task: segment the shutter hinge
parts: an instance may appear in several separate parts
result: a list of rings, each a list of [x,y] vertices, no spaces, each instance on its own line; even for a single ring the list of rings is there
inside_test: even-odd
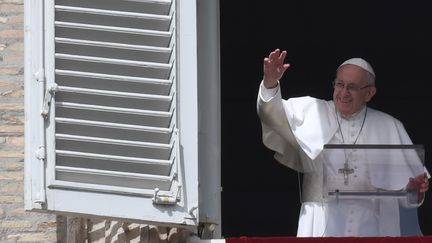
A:
[[[155,188],[154,193],[152,200],[154,204],[167,205],[175,205],[179,200],[180,202],[180,190],[181,186],[179,184],[177,191],[178,192],[174,192],[173,195],[160,195],[159,192],[160,191],[159,188]]]
[[[41,113],[42,116],[46,119],[48,116],[50,108],[52,98],[54,97],[55,93],[56,91],[57,93],[58,88],[57,84],[53,84],[53,85],[49,87],[46,91],[44,99],[43,106]]]
[[[45,181],[45,168],[46,151],[45,146],[39,146],[39,147],[36,151],[35,155],[42,163],[40,171],[41,177],[42,182]],[[42,185],[40,190],[37,194],[36,192],[36,198],[34,202],[42,205],[43,204],[47,203],[45,199],[46,195],[45,187],[46,186]]]
[[[34,76],[37,82],[44,82],[45,80],[45,73],[43,68],[39,69],[36,73],[35,71]]]
[[[42,189],[37,193],[36,194],[36,198],[34,202],[40,204],[41,204],[41,205],[46,203],[45,197],[46,193],[44,189]]]
[[[36,155],[37,159],[41,160],[45,160],[46,158],[46,153],[45,146],[39,146],[39,147],[36,151]]]

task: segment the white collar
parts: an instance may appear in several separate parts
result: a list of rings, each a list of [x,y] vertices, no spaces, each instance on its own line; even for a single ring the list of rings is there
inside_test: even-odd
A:
[[[363,119],[364,115],[366,111],[367,106],[365,105],[362,109],[357,112],[352,114],[348,116],[344,116],[339,112],[337,112],[339,119],[341,119],[353,121],[361,119]]]

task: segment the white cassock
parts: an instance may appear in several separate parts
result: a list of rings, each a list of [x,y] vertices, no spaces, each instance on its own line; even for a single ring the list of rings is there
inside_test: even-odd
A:
[[[395,199],[357,200],[353,201],[345,200],[336,205],[323,200],[323,160],[326,159],[321,152],[325,144],[353,144],[355,140],[357,144],[413,144],[401,122],[388,114],[369,108],[365,119],[366,108],[347,119],[341,117],[336,113],[333,101],[327,101],[309,97],[301,97],[282,100],[279,86],[274,89],[266,89],[261,83],[257,104],[258,114],[262,122],[263,143],[269,148],[275,152],[274,158],[286,166],[303,173],[302,204],[299,219],[297,236],[400,236],[399,202]],[[350,175],[350,183],[363,188],[379,188],[389,190],[403,189],[408,182],[407,178],[423,173],[425,169],[422,165],[409,169],[406,176],[394,178],[388,176],[390,168],[381,169],[371,168],[361,163],[361,154],[350,154],[350,162],[355,168],[354,173]]]

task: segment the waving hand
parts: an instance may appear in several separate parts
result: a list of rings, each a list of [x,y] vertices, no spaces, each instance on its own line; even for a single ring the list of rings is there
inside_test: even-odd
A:
[[[273,88],[277,86],[277,83],[283,75],[285,71],[289,68],[290,64],[284,64],[285,56],[286,58],[287,53],[286,51],[282,51],[282,53],[279,49],[275,49],[274,51],[269,54],[269,56],[264,58],[264,79],[263,77],[264,82],[264,86],[267,88]]]

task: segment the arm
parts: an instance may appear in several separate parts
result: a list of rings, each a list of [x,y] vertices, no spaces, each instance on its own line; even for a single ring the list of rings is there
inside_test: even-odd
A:
[[[279,80],[290,65],[283,63],[287,53],[278,49],[277,49],[269,54],[269,56],[264,58],[263,65],[264,76],[259,91],[257,105],[258,114],[263,124],[263,139],[266,138],[265,134],[269,129],[276,131],[278,135],[289,141],[289,142],[296,145],[295,139],[290,127],[283,107],[281,94],[278,86]]]
[[[257,110],[262,126],[262,139],[265,146],[275,152],[275,159],[281,163],[297,171],[305,171],[304,166],[300,163],[299,154],[300,148],[292,132],[283,106],[283,102],[280,91],[279,80],[285,71],[289,66],[289,64],[282,64],[286,55],[285,51],[281,53],[277,48],[268,57],[264,58],[264,77],[259,90],[257,102]]]

